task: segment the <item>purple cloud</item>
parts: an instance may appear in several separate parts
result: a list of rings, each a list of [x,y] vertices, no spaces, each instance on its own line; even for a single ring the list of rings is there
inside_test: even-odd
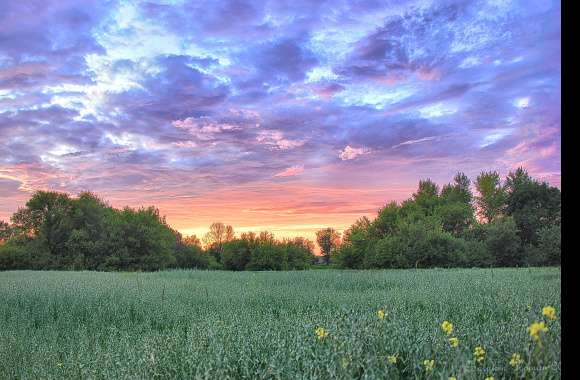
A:
[[[306,191],[355,188],[369,210],[391,196],[401,200],[423,175],[446,183],[457,169],[473,176],[481,170],[496,169],[504,173],[522,164],[534,175],[560,184],[561,35],[559,2],[539,0],[508,2],[460,1],[427,2],[323,1],[185,1],[174,4],[158,1],[44,1],[24,0],[0,2],[0,196],[0,212],[7,213],[33,189],[46,188],[74,191],[90,188],[121,203],[126,199],[151,200],[207,199],[233,188],[246,203],[230,206],[245,216],[256,210],[242,194],[259,194],[260,201],[277,205],[286,203],[278,198],[279,187],[297,183]],[[324,219],[322,211],[338,209],[342,199],[337,195],[316,205],[316,223]],[[186,217],[168,201],[163,206],[186,221]],[[356,218],[350,214],[341,219],[346,226]],[[285,188],[289,195],[303,192]]]

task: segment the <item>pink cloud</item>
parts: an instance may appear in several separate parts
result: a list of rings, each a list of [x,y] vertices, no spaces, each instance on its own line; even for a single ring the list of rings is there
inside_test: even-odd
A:
[[[421,69],[417,71],[417,76],[419,79],[427,81],[438,80],[441,78],[441,72],[435,69]]]
[[[259,143],[263,143],[270,146],[274,149],[285,150],[301,146],[306,142],[303,140],[293,140],[285,138],[281,131],[262,131],[256,138]]]
[[[293,166],[288,168],[283,171],[276,174],[275,173],[275,177],[285,177],[294,176],[304,172],[304,167],[300,165],[301,166],[296,165],[298,166]]]

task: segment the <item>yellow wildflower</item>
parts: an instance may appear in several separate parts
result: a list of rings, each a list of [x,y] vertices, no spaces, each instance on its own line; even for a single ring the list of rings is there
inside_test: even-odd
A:
[[[513,353],[510,360],[509,364],[513,367],[516,367],[520,365],[523,361],[520,354],[518,353]]]
[[[489,376],[484,379],[486,380],[494,380],[494,377],[493,376]]]
[[[315,333],[317,337],[317,339],[321,340],[327,337],[329,333],[328,332],[328,331],[321,327],[317,327],[319,328],[316,328]]]
[[[451,376],[447,379],[450,380],[456,380],[458,379],[454,376]]]
[[[377,315],[379,319],[383,320],[385,318],[386,314],[386,313],[383,309],[379,309],[377,312]]]
[[[449,337],[449,342],[450,346],[454,348],[458,347],[459,343],[459,339],[456,337],[451,337],[450,339]]]
[[[550,306],[545,306],[542,310],[542,314],[546,317],[551,320],[555,320],[556,318],[556,311],[554,307]]]
[[[423,363],[424,366],[426,371],[430,371],[433,370],[435,362],[433,361],[435,360],[424,360]]]
[[[447,321],[444,321],[441,325],[442,330],[448,335],[451,335],[453,332],[453,324]]]
[[[544,322],[533,322],[528,328],[529,333],[532,338],[536,341],[540,341],[540,333],[549,331]]]
[[[397,363],[398,359],[397,355],[389,355],[387,358],[387,360],[389,364],[393,364],[393,365]]]
[[[475,361],[478,363],[482,363],[485,358],[486,352],[484,348],[480,346],[479,346],[475,348],[474,353]]]

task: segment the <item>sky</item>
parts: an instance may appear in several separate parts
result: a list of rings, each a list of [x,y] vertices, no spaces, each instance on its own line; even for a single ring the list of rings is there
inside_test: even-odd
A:
[[[561,9],[558,1],[533,0],[449,1],[284,1],[195,1],[21,0],[0,2],[0,218],[5,220],[37,190],[93,191],[116,207],[156,205],[171,225],[183,233],[202,235],[214,220],[233,225],[237,232],[271,230],[277,237],[296,236],[313,237],[316,230],[328,226],[343,230],[362,215],[373,216],[386,202],[408,199],[421,179],[430,178],[442,186],[461,170],[473,179],[483,170],[497,170],[502,176],[521,165],[535,177],[559,187],[561,174]]]

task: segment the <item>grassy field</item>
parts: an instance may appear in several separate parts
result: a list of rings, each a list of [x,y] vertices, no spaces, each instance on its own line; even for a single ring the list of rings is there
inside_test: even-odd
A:
[[[91,378],[100,379],[196,378],[299,379],[359,378],[366,379],[395,378],[469,379],[500,378],[560,378],[560,270],[556,268],[537,269],[455,269],[364,271],[241,272],[176,271],[153,273],[40,272],[22,271],[0,273],[0,379]],[[545,321],[548,330],[540,332],[539,341],[532,339],[527,329],[533,321]],[[559,316],[553,321],[541,314],[545,305],[554,306]],[[440,327],[445,319],[453,324],[453,330],[448,336]],[[509,364],[512,353],[520,353],[522,362],[515,367]],[[479,363],[475,360],[474,351],[479,345],[486,351]],[[450,347],[449,336],[458,338],[458,347]]]

